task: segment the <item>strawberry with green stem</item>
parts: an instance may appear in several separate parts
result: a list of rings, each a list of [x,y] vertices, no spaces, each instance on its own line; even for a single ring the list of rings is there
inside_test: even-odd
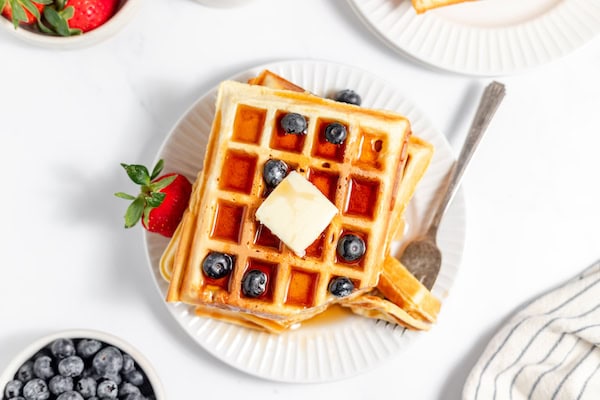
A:
[[[15,29],[21,24],[25,24],[30,25],[41,19],[41,13],[47,5],[53,4],[53,0],[0,0],[0,11],[4,17],[12,21]]]
[[[143,226],[149,231],[155,232],[167,237],[172,237],[179,223],[188,204],[192,189],[191,183],[183,175],[172,173],[158,177],[164,166],[163,160],[159,160],[150,175],[146,166],[121,164],[132,181],[141,186],[141,191],[136,197],[122,192],[114,193],[117,197],[132,201],[125,214],[125,228],[134,227],[141,218]]]
[[[44,17],[53,32],[62,36],[69,36],[76,35],[90,31],[97,28],[105,23],[116,13],[119,4],[119,0],[54,0],[54,7],[47,7],[44,11]]]

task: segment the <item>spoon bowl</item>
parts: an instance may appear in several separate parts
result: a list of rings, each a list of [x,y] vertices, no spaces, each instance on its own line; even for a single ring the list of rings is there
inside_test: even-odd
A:
[[[400,259],[401,263],[409,269],[414,276],[418,277],[422,284],[430,290],[433,285],[441,268],[442,255],[440,250],[434,239],[428,237],[412,240],[405,248]]]

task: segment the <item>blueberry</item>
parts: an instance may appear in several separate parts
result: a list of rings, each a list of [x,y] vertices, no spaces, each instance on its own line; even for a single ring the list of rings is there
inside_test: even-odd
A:
[[[73,390],[73,381],[71,377],[66,377],[61,375],[57,375],[52,377],[48,383],[48,386],[51,393],[55,395],[58,395],[65,392]]]
[[[62,339],[57,339],[50,344],[50,349],[54,357],[60,360],[75,354],[75,347],[73,341],[65,338],[60,338]]]
[[[95,379],[91,377],[84,377],[77,382],[75,386],[75,390],[80,393],[83,397],[87,398],[96,395],[97,383]]]
[[[100,341],[93,339],[81,339],[77,344],[77,353],[80,357],[84,358],[88,358],[92,356],[98,352],[102,348],[102,344]]]
[[[144,382],[144,377],[143,375],[140,371],[136,370],[132,370],[134,371],[130,371],[125,374],[125,379],[130,383],[136,386],[141,386]]]
[[[110,380],[105,380],[100,383],[97,388],[97,396],[102,399],[116,399],[118,394],[118,387],[116,383]]]
[[[71,356],[61,360],[58,365],[58,370],[61,375],[68,377],[75,377],[80,375],[83,371],[84,367],[84,363],[82,359],[78,356]]]
[[[267,286],[267,275],[263,272],[259,270],[249,270],[245,275],[243,279],[242,286],[242,290],[244,295],[248,297],[256,298],[263,294],[266,290]]]
[[[11,380],[6,384],[5,388],[4,393],[7,399],[11,399],[16,397],[20,395],[23,384],[20,380]]]
[[[276,187],[286,176],[288,171],[288,167],[286,163],[280,160],[270,159],[265,164],[263,168],[263,178],[268,186],[272,188]]]
[[[92,365],[98,374],[103,377],[107,377],[113,375],[117,375],[121,371],[123,363],[123,358],[121,352],[116,348],[112,346],[108,346],[99,351],[94,357],[92,361]]]
[[[34,378],[25,384],[23,391],[23,395],[26,400],[45,400],[49,399],[50,395],[46,382],[42,379],[38,378]]]
[[[26,382],[30,380],[34,377],[34,373],[33,369],[34,363],[31,359],[22,365],[17,372],[16,377],[19,381]]]
[[[218,252],[210,252],[206,257],[203,262],[202,267],[204,274],[210,278],[215,279],[219,279],[224,277],[231,273],[233,266],[233,261],[230,255]]]
[[[56,398],[56,400],[84,400],[83,396],[79,393],[74,391],[70,391],[63,393]]]
[[[365,244],[363,240],[359,237],[355,235],[351,234],[347,234],[342,237],[338,242],[337,249],[337,253],[340,257],[346,261],[352,262],[358,260],[364,255],[365,251]]]
[[[120,397],[124,397],[131,394],[141,394],[139,387],[129,382],[124,382],[126,383],[121,384],[119,388],[119,395]]]
[[[118,374],[112,374],[106,375],[102,378],[110,380],[114,382],[118,385],[122,384],[123,378],[121,373],[116,373]]]
[[[327,125],[325,131],[325,139],[329,142],[333,144],[342,144],[345,140],[347,136],[347,131],[345,126],[339,123],[335,122]]]
[[[49,356],[43,355],[36,358],[34,362],[33,369],[34,375],[39,378],[44,379],[48,379],[55,375],[55,373],[52,367],[52,360]]]
[[[345,89],[336,93],[334,97],[334,100],[341,102],[357,105],[361,105],[361,97],[354,91],[350,89]]]
[[[288,113],[281,119],[280,123],[281,127],[286,133],[291,134],[305,134],[307,127],[307,122],[304,116],[297,113]]]
[[[328,289],[334,296],[339,297],[343,297],[347,296],[353,292],[354,286],[353,282],[349,278],[345,277],[336,277],[330,281]]]
[[[126,373],[135,369],[135,363],[133,359],[130,355],[126,354],[123,354],[123,362],[122,373]]]

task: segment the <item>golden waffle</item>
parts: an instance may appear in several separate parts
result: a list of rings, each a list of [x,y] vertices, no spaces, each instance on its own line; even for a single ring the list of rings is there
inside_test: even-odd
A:
[[[474,0],[412,0],[412,4],[418,14],[423,13],[429,10],[440,7],[470,1],[476,1]]]
[[[433,148],[430,144],[415,136],[411,136],[408,145],[408,154],[405,168],[397,197],[396,207],[392,215],[392,224],[397,228],[392,228],[390,232],[394,232],[397,240],[402,237],[404,224],[402,217],[406,206],[414,193],[417,184],[422,177],[433,155]],[[422,316],[413,317],[404,310],[383,297],[382,293],[376,290],[371,293],[354,299],[348,304],[355,313],[372,318],[376,318],[399,324],[414,329],[426,329],[430,326],[424,321],[417,323]],[[199,306],[196,314],[216,318],[248,327],[256,328],[278,333],[300,321],[293,318],[286,320],[274,321],[267,319],[262,319],[256,316]],[[406,300],[414,291],[414,278],[409,275],[407,280],[397,278],[408,272],[401,264],[387,262],[387,272],[396,279],[384,279],[385,290],[392,299],[405,299],[401,304],[405,305],[419,302]],[[299,91],[305,90],[270,71],[264,70],[261,74],[249,81],[249,83],[275,88]],[[179,239],[179,229],[163,255],[165,262],[161,265],[168,268],[162,270],[164,278],[170,281],[172,261]],[[433,318],[427,318],[427,322],[434,322]],[[389,285],[390,281],[398,284]],[[407,290],[403,288],[406,281]],[[422,290],[428,290],[421,285]],[[394,271],[395,266],[399,271]],[[387,274],[385,269],[382,274]]]
[[[359,314],[364,315],[361,311],[361,307],[368,304],[367,308],[371,317],[382,319],[393,322],[404,321],[406,325],[414,325],[415,320],[430,324],[435,322],[441,306],[441,302],[394,257],[388,256],[385,261],[383,270],[374,296],[366,303],[363,300],[364,295],[343,304]],[[411,318],[406,318],[406,314]]]
[[[396,240],[400,239],[403,232],[403,221],[402,217],[405,208],[414,193],[417,184],[422,177],[433,155],[433,148],[430,144],[415,136],[411,136],[408,145],[408,155],[405,168],[397,197],[396,207],[392,216],[392,222],[396,227]],[[437,303],[437,309],[434,313],[425,311],[426,319],[422,314],[413,316],[400,307],[386,299],[380,291],[375,290],[371,293],[359,296],[347,304],[353,312],[371,318],[381,319],[413,329],[429,329],[430,323],[435,322],[435,316],[439,308],[439,301],[434,299]],[[419,300],[428,299],[430,293],[416,281],[416,286],[429,295],[421,295],[411,301],[410,296],[415,293],[415,285],[414,278],[410,275],[401,277],[409,272],[396,259],[395,262],[387,262],[383,274],[382,286],[390,298],[394,299],[404,306],[410,305],[411,309],[419,309]],[[244,326],[276,333],[282,332],[298,322],[294,319],[275,321],[261,318],[251,315],[199,306],[196,311],[198,315],[211,317]],[[258,77],[249,80],[249,83],[276,88],[298,91],[305,90],[266,69]],[[165,252],[165,258],[173,257],[173,252],[169,250],[177,247],[178,231]],[[170,280],[170,270],[162,270],[165,279]],[[386,279],[386,270],[388,275],[396,277],[392,279]],[[164,263],[170,267],[172,261]]]
[[[412,329],[429,329],[431,323],[435,323],[441,303],[395,258],[388,256],[376,290],[364,295],[359,296],[344,304],[357,314],[371,318],[380,319],[405,326]],[[403,217],[406,207],[414,194],[418,183],[426,172],[433,155],[433,146],[429,143],[411,134],[408,143],[406,165],[397,193],[396,205],[391,216],[391,220],[390,239],[400,240],[404,232],[404,221]],[[248,83],[271,87],[299,91],[305,90],[271,71],[265,70]],[[263,328],[270,330],[269,321],[265,321]],[[261,326],[261,321],[253,321]],[[286,326],[292,325],[291,321]],[[280,324],[277,328],[282,329]]]
[[[405,160],[405,144],[410,133],[410,125],[404,117],[391,112],[371,110],[324,99],[308,94],[225,81],[220,87],[215,118],[203,169],[196,183],[190,205],[174,239],[161,263],[173,262],[173,272],[167,300],[234,310],[272,319],[300,319],[314,315],[339,299],[329,293],[327,287],[333,277],[344,276],[353,281],[356,290],[346,300],[373,288],[377,283],[385,255],[389,251],[390,214],[395,207],[396,195]],[[320,237],[309,247],[304,258],[298,257],[255,220],[254,213],[265,197],[266,190],[261,173],[263,164],[270,158],[283,160],[319,188],[341,210]],[[201,264],[211,250],[228,254],[235,258],[234,270],[228,277],[215,281],[203,276]],[[366,253],[358,263],[346,263],[336,257],[335,248],[338,240],[344,233],[355,233],[366,241]],[[258,299],[245,297],[241,291],[241,283],[246,271],[258,268],[268,276],[268,290]],[[307,135],[288,135],[280,131],[279,120],[287,112],[298,112],[308,119]],[[336,146],[322,140],[324,128],[332,120],[347,125],[348,136],[344,144]]]

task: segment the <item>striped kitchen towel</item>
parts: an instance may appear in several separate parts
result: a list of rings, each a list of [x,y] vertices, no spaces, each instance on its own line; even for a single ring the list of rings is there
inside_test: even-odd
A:
[[[531,303],[521,310],[493,338],[472,370],[464,386],[463,400],[515,399],[549,400],[553,399],[578,400],[600,400],[600,260],[577,277]]]

